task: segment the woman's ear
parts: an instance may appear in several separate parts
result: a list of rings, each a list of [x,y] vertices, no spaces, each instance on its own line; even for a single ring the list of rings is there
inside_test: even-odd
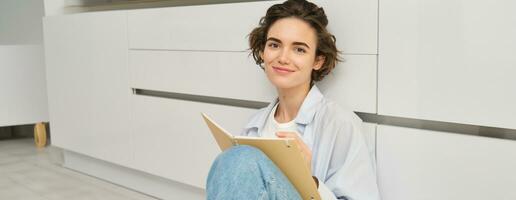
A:
[[[323,65],[325,61],[326,57],[322,55],[316,57],[314,65],[313,70],[319,70]]]

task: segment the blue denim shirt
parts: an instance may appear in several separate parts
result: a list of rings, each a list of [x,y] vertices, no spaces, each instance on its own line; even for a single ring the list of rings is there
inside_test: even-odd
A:
[[[366,146],[364,137],[362,133],[362,120],[352,111],[344,109],[331,100],[325,98],[315,84],[310,90],[302,104],[295,119],[299,133],[304,141],[312,151],[312,174],[318,178],[339,199],[362,200],[380,200],[377,183],[376,174],[373,165],[373,161]],[[262,131],[268,117],[274,106],[279,102],[277,98],[267,106],[261,109],[252,117],[240,135],[260,137],[263,135]]]

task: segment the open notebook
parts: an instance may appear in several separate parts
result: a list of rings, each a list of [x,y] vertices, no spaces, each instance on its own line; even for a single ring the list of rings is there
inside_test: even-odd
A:
[[[202,112],[202,116],[207,124],[215,139],[222,151],[223,151],[233,146],[240,145],[249,145],[258,148],[267,155],[286,176],[298,191],[303,199],[315,199],[319,200],[320,198],[316,185],[306,164],[297,144],[292,139],[274,138],[265,138],[241,136],[234,136],[225,130],[205,114]]]

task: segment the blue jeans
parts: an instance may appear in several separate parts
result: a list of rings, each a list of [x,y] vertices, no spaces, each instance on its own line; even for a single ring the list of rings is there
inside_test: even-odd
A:
[[[301,199],[300,195],[287,178],[267,156],[263,152],[256,148],[245,145],[241,145],[230,148],[219,155],[212,165],[208,176],[206,188],[208,200],[227,200],[231,199],[242,200],[260,200],[264,199],[277,200],[292,200]]]

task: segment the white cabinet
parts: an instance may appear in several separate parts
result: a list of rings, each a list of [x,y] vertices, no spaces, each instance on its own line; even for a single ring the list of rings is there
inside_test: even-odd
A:
[[[400,0],[396,1],[380,1],[379,63],[378,114],[386,115],[496,127],[516,129],[516,123],[516,79],[514,79],[516,58],[513,54],[516,50],[516,25],[515,1],[504,0],[486,1],[466,1]]]
[[[135,140],[135,157],[136,167],[141,170],[176,181],[201,188],[205,188],[205,183],[211,164],[217,155],[221,152],[201,116],[201,112],[206,113],[232,134],[238,135],[242,130],[251,116],[256,110],[252,109],[171,99],[134,95],[132,99],[133,117],[131,125]]]
[[[50,118],[53,144],[68,150],[135,169],[199,188],[204,188],[207,174],[212,161],[220,152],[199,113],[206,112],[231,132],[237,134],[256,110],[229,106],[131,94],[131,88],[212,97],[268,102],[275,97],[275,91],[262,71],[245,51],[248,47],[247,35],[254,28],[269,6],[283,1],[252,2],[84,13],[49,17],[44,18],[44,26]],[[516,128],[516,105],[516,83],[512,77],[516,72],[513,66],[516,60],[512,55],[516,48],[516,15],[510,8],[516,4],[511,1],[476,2],[415,0],[382,1],[370,0],[316,0],[327,12],[330,22],[329,29],[336,36],[339,49],[343,50],[346,62],[342,63],[318,85],[326,96],[355,111],[391,116],[452,122],[506,128]],[[516,185],[515,161],[509,159],[516,156],[515,141],[510,141],[363,123],[363,132],[370,154],[377,159],[380,188],[384,200],[442,199],[516,199],[516,194],[510,187]]]
[[[52,144],[73,151],[100,159],[127,166],[131,164],[133,148],[131,138],[131,133],[128,125],[130,109],[128,103],[131,91],[128,86],[129,80],[127,47],[127,28],[125,12],[99,12],[50,17],[45,17],[43,21],[44,25],[45,45],[50,122],[52,133]]]
[[[48,118],[47,99],[45,79],[45,72],[42,45],[2,45],[0,48],[0,89],[1,93],[0,98],[0,127],[5,126],[28,124],[32,124],[40,122],[47,122]]]
[[[253,28],[257,26],[261,17],[265,15],[267,8],[280,1],[263,1],[261,2],[254,2],[188,6],[135,10],[129,11],[128,16],[129,29],[128,29],[130,45],[131,49],[189,50],[232,51],[243,51],[249,48],[247,36]]]
[[[268,102],[275,98],[275,91],[262,71],[245,51],[248,47],[246,35],[254,28],[269,6],[280,1],[269,1],[228,4],[177,7],[119,11],[97,12],[46,17],[44,21],[50,113],[53,144],[68,150],[132,168],[204,189],[205,179],[212,161],[220,152],[200,116],[200,112],[206,112],[232,132],[238,133],[255,109],[244,108],[131,94],[131,88],[232,99]],[[361,44],[349,42],[351,51],[345,57],[346,61],[321,86],[329,96],[353,109],[364,112],[376,112],[375,102],[376,80],[376,55],[348,55],[353,54],[375,54],[376,43]],[[369,11],[377,9],[374,2],[367,2],[359,6],[368,23],[354,32],[341,33],[340,29],[350,27],[340,25],[337,19],[332,20],[337,37],[359,38],[363,41],[374,41],[376,23]],[[376,131],[374,124],[364,124],[364,134],[370,151],[373,155]],[[348,18],[350,13],[344,16],[334,10],[330,14],[333,18]],[[326,6],[347,7],[347,3],[333,2]],[[363,34],[372,30],[374,34]]]
[[[447,133],[379,125],[377,136],[377,163],[381,193],[384,200],[423,200],[440,199],[453,200],[458,199],[479,200],[490,199],[509,200],[516,199],[516,192],[513,187],[516,183],[516,174],[514,170],[516,166],[516,141],[505,140]]]

